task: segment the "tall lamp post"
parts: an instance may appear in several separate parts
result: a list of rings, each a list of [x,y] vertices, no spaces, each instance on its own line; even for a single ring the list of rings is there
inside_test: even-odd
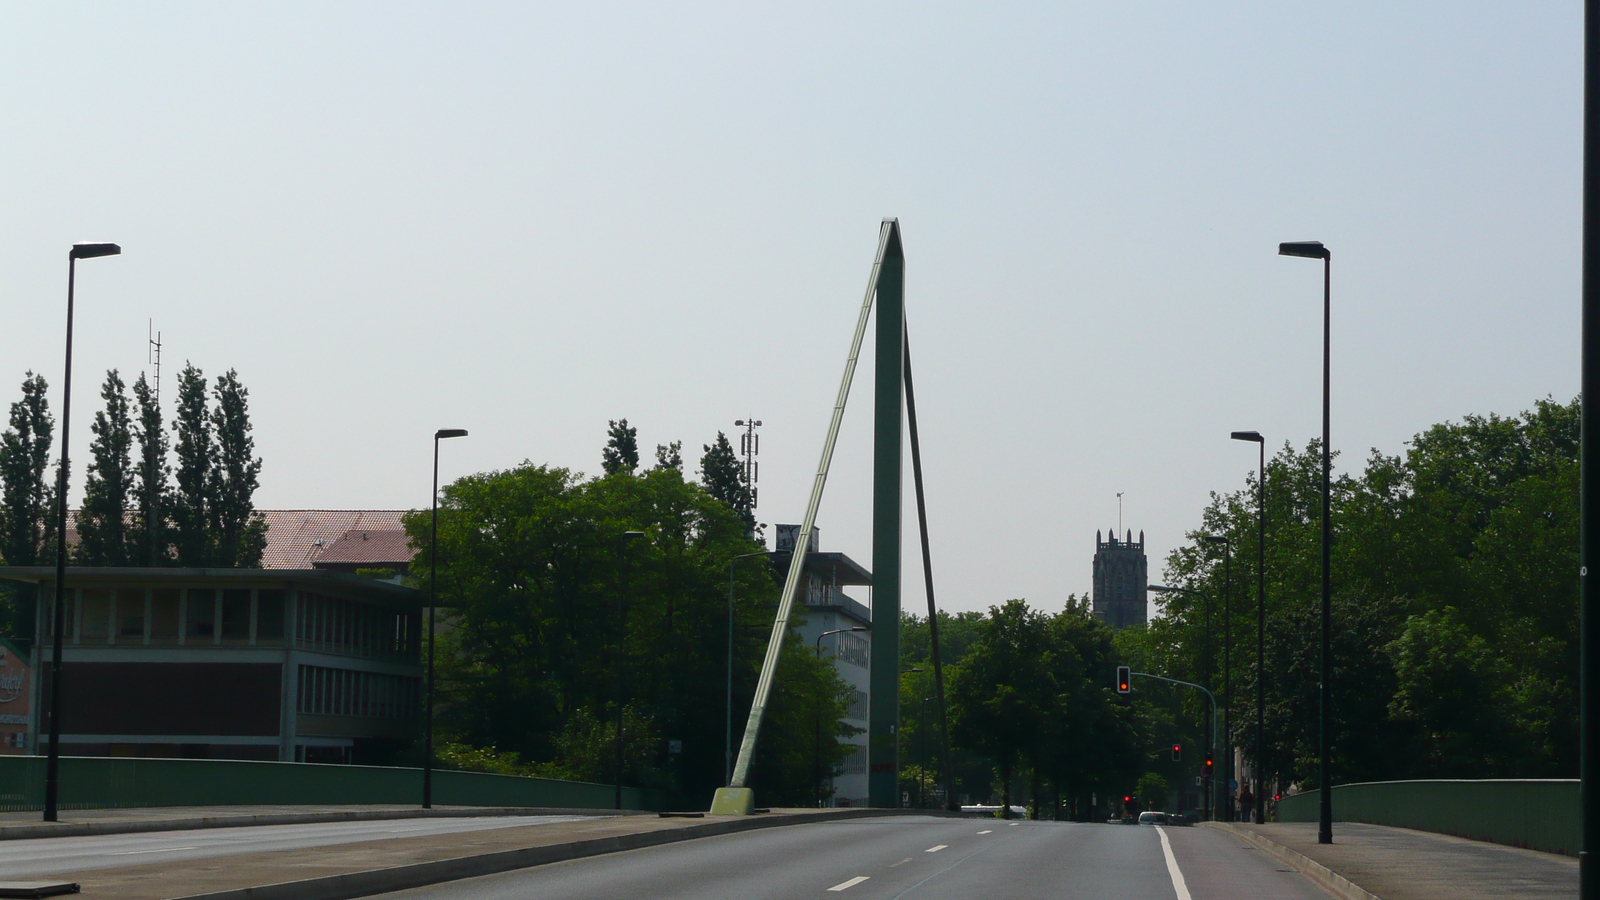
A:
[[[725,786],[731,786],[731,779],[733,762],[732,739],[732,702],[735,617],[734,602],[734,570],[736,562],[742,559],[767,555],[769,551],[759,551],[735,556],[729,560],[729,574],[727,632],[727,670],[726,693],[725,744]]]
[[[423,768],[422,801],[423,808],[432,809],[432,786],[431,782],[434,730],[435,634],[435,610],[437,603],[438,484],[439,444],[441,440],[467,436],[468,432],[463,429],[441,429],[436,431],[434,438],[430,547],[430,581],[427,631],[428,635],[427,666],[426,720]]]
[[[1322,436],[1321,588],[1321,629],[1319,707],[1319,816],[1318,843],[1332,844],[1332,821],[1330,757],[1331,653],[1331,488],[1330,409],[1331,253],[1320,241],[1279,243],[1279,255],[1324,261]]]
[[[1211,596],[1198,590],[1154,584],[1148,584],[1147,592],[1162,594],[1176,593],[1200,597],[1204,601],[1205,613],[1205,689],[1210,690],[1212,686],[1211,633]],[[1204,814],[1207,819],[1212,818],[1215,808],[1214,800],[1216,791],[1214,777],[1207,772],[1205,790]],[[1214,756],[1216,747],[1215,716],[1206,725],[1208,733],[1206,745]]]
[[[627,603],[628,599],[630,566],[627,551],[628,546],[633,540],[646,537],[643,531],[627,531],[620,536],[620,554],[622,558],[622,594],[619,606],[619,625],[616,658],[616,678],[615,761],[616,765],[614,797],[615,809],[622,810],[622,778],[625,757],[623,735],[624,722],[623,711],[623,698]]]
[[[1202,539],[1207,544],[1223,546],[1225,555],[1224,582],[1223,623],[1222,627],[1224,656],[1222,695],[1223,715],[1224,801],[1220,817],[1225,821],[1235,821],[1235,811],[1232,783],[1235,769],[1234,752],[1231,727],[1231,540],[1228,536],[1208,535]]]
[[[815,733],[814,738],[814,764],[813,768],[815,805],[820,808],[822,803],[821,792],[821,774],[820,751],[821,740],[820,713],[820,708],[814,718]],[[814,642],[816,659],[820,660],[820,645],[823,638],[832,635],[846,633],[867,632],[869,628],[862,626],[825,631],[818,635]]]
[[[1257,431],[1234,431],[1230,439],[1258,443],[1260,457],[1258,477],[1258,616],[1256,688],[1256,745],[1255,768],[1255,820],[1258,825],[1265,822],[1266,794],[1265,790],[1266,748],[1264,733],[1264,670],[1265,589],[1264,549],[1265,533],[1265,438]]]
[[[57,537],[58,541],[52,617],[53,631],[53,652],[50,669],[51,683],[49,703],[49,741],[43,821],[58,821],[60,719],[64,614],[66,558],[68,460],[74,306],[75,266],[77,260],[121,254],[121,247],[113,242],[75,243],[69,252],[69,274],[61,430],[61,448],[57,492]]]

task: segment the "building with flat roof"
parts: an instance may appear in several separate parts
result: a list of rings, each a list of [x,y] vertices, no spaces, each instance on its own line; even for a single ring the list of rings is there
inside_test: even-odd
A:
[[[1092,616],[1114,629],[1147,624],[1147,562],[1143,531],[1135,542],[1129,529],[1125,540],[1119,540],[1114,532],[1104,541],[1097,530],[1096,549],[1093,561]]]
[[[819,530],[814,528],[802,571],[803,580],[796,598],[805,621],[794,629],[809,651],[829,654],[836,672],[853,688],[843,722],[858,730],[857,734],[839,739],[848,747],[841,773],[833,778],[833,807],[867,806],[867,760],[866,733],[870,703],[870,632],[853,633],[845,629],[871,627],[871,613],[865,605],[843,593],[843,586],[871,586],[871,573],[841,552],[818,552]],[[787,576],[799,532],[798,525],[776,525],[776,550],[769,554],[775,578],[781,586]]]
[[[410,744],[420,733],[422,592],[395,584],[322,569],[73,568],[68,569],[62,663],[62,753],[87,756],[132,756],[373,763]],[[45,714],[53,636],[49,612],[55,577],[54,567],[0,567],[0,579],[38,585],[36,660],[39,677],[31,680],[30,742],[37,753],[49,734]]]

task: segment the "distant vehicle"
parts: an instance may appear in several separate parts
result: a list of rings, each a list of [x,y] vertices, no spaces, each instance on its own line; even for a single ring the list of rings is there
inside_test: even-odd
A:
[[[1171,824],[1170,818],[1167,813],[1159,811],[1146,811],[1139,814],[1138,823],[1142,825],[1167,825]]]

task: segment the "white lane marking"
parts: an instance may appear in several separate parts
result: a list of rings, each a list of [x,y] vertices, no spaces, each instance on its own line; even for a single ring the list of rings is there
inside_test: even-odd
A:
[[[891,868],[897,867],[911,861],[913,858],[905,858],[889,866]]]
[[[1015,827],[1021,824],[1020,822],[1011,822],[1013,823],[1009,823],[1011,827]]]
[[[186,847],[164,848],[147,850],[114,852],[107,855],[131,855],[152,853],[165,852],[172,852],[197,849],[197,847]]]
[[[993,833],[992,832],[992,830],[983,830],[976,833],[980,835]]]
[[[924,851],[926,853],[932,853],[937,852],[943,849],[945,849],[950,845],[939,844],[941,845],[936,845]]]
[[[844,891],[856,885],[869,880],[869,876],[857,876],[827,889],[832,892]]]
[[[1155,826],[1160,838],[1168,872],[1173,884],[1177,900],[1192,900],[1183,875],[1174,856],[1167,834],[1162,826]]]

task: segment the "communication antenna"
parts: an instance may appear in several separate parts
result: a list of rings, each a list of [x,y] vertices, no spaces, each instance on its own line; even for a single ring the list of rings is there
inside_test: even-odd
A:
[[[744,472],[746,484],[750,491],[752,512],[756,507],[758,490],[755,486],[759,475],[759,463],[755,458],[759,453],[759,434],[754,430],[762,425],[761,420],[747,419],[736,420],[736,426],[742,426],[747,430],[741,437],[741,453],[744,458]]]
[[[158,462],[154,454],[159,442],[155,437],[147,434],[145,438],[149,448],[146,486],[149,492],[150,509],[146,517],[145,528],[149,541],[149,567],[157,566],[159,558],[159,535],[162,530],[159,523],[165,520],[159,507],[160,495],[158,472]],[[154,394],[156,410],[160,411],[161,361],[162,341],[160,332],[153,332],[153,319],[147,319],[147,363],[154,364]]]
[[[1123,519],[1123,502],[1122,500],[1124,492],[1116,492],[1116,497],[1118,501],[1118,528],[1116,533],[1119,537],[1122,533]]]

